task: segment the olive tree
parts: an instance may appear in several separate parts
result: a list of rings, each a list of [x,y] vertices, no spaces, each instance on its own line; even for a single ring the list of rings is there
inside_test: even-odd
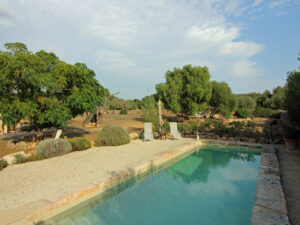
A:
[[[229,86],[226,82],[221,82],[213,81],[211,82],[212,86],[212,91],[211,98],[209,104],[212,107],[211,114],[220,113],[226,117],[230,117],[233,111],[236,109],[237,103],[236,97],[232,94],[231,88]]]
[[[201,110],[208,106],[209,101],[211,96],[211,90],[210,75],[209,71],[207,67],[194,66],[190,65],[185,65],[182,69],[178,68],[174,68],[173,71],[167,71],[165,75],[166,83],[161,83],[156,85],[157,96],[163,101],[165,108],[169,109],[175,113],[181,113],[187,117],[194,114],[199,110]]]

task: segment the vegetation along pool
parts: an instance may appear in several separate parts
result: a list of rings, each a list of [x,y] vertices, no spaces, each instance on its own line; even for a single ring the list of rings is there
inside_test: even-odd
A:
[[[164,225],[168,224],[177,225],[197,225],[201,224],[206,225],[246,225],[251,223],[252,208],[254,203],[260,156],[259,150],[228,146],[207,145],[189,155],[184,158],[158,170],[153,171],[146,176],[138,179],[133,178],[113,189],[80,204],[56,216],[45,222],[38,224],[57,224],[62,225],[73,224],[80,225],[84,224],[107,225]]]

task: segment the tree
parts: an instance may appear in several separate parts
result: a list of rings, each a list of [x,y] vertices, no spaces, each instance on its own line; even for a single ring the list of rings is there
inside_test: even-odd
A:
[[[248,96],[242,96],[244,97],[240,97],[238,100],[238,107],[239,109],[243,109],[254,110],[256,106],[256,102],[255,101],[252,97]]]
[[[232,110],[233,112],[236,108],[237,103],[236,99],[227,83],[223,82],[211,81],[212,87],[212,91],[211,98],[209,104],[213,108],[211,112],[213,114],[212,115],[216,113],[220,113],[226,117],[228,118],[231,116]]]
[[[272,96],[270,100],[271,104],[270,104],[272,109],[284,109],[284,105],[285,97],[286,88],[285,87],[281,87],[279,86],[275,88],[274,87],[272,94]]]
[[[148,96],[143,99],[142,113],[143,111],[144,122],[152,122],[155,128],[156,127],[158,123],[158,108],[154,96]]]
[[[189,65],[185,65],[182,69],[176,68],[172,71],[167,71],[165,75],[166,81],[165,83],[161,83],[156,85],[157,96],[161,99],[164,104],[165,108],[172,110],[175,114],[179,112],[183,114],[187,117],[194,114],[199,110],[205,109],[208,105],[211,95],[211,91],[210,74],[207,67],[193,66]]]
[[[77,63],[73,66],[62,61],[53,53],[48,53],[42,50],[35,53],[29,52],[25,44],[19,43],[8,43],[4,45],[8,51],[0,51],[0,108],[2,116],[3,124],[14,125],[22,119],[30,119],[32,127],[38,130],[44,128],[56,127],[57,128],[62,128],[66,126],[69,119],[85,112],[93,112],[97,107],[103,103],[103,98],[105,94],[104,89],[95,78],[95,72],[82,63]]]
[[[286,91],[286,102],[285,102],[288,113],[288,116],[292,126],[296,126],[300,127],[300,99],[300,71],[293,71],[288,73],[287,81],[286,86],[287,90]]]

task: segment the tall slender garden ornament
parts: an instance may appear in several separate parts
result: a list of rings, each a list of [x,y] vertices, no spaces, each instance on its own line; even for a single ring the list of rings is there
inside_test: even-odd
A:
[[[182,69],[176,68],[172,71],[167,71],[165,75],[166,81],[167,82],[156,85],[156,89],[158,96],[163,102],[166,108],[171,110],[176,113],[182,113],[186,117],[195,114],[198,110],[202,110],[208,107],[208,103],[210,99],[212,89],[210,81],[210,74],[207,67],[194,66],[190,65],[185,65]]]
[[[25,44],[19,43],[9,43],[5,44],[7,51],[0,51],[0,105],[1,117],[4,124],[13,126],[22,119],[30,119],[32,126],[37,130],[50,127],[61,128],[65,127],[69,119],[85,112],[91,112],[95,111],[96,107],[103,103],[104,89],[95,78],[95,72],[82,63],[78,63],[71,65],[61,60],[53,53],[48,53],[42,50],[35,53],[29,52]]]

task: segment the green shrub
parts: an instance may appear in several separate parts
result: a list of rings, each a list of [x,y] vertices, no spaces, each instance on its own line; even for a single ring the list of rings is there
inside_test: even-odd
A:
[[[100,131],[98,135],[95,140],[95,146],[115,146],[122,145],[126,144],[130,142],[130,138],[128,134],[124,129],[124,128],[117,126],[105,125]]]
[[[46,158],[42,155],[40,154],[34,154],[30,155],[27,159],[28,162],[32,161],[36,161],[45,159]]]
[[[204,122],[200,123],[200,125],[198,127],[199,132],[202,133],[210,132],[211,131],[214,120],[210,118],[208,120],[207,118]]]
[[[236,116],[240,118],[253,118],[253,116],[247,109],[243,108],[239,109],[237,109],[235,113]]]
[[[152,123],[154,126],[157,125],[158,121],[158,111],[156,102],[154,98],[155,97],[146,97],[144,101],[144,103],[142,107],[143,116],[144,118],[144,122],[152,122]]]
[[[253,110],[256,106],[256,102],[252,97],[248,96],[242,96],[244,97],[240,97],[238,100],[238,109],[246,109]]]
[[[90,141],[85,137],[79,137],[81,138],[74,139],[70,139],[69,141],[72,146],[72,151],[80,151],[88,149],[92,147],[92,145]]]
[[[22,154],[17,154],[14,156],[15,158],[14,162],[17,164],[25,163],[27,161],[26,157]]]
[[[189,129],[190,133],[191,133],[195,134],[198,130],[198,125],[196,121],[190,120],[188,121]]]
[[[259,107],[257,107],[254,112],[254,116],[257,117],[272,117],[276,115],[276,111],[273,110],[269,108]]]
[[[164,132],[169,132],[170,130],[170,125],[168,121],[166,120],[163,121],[162,130]]]
[[[39,155],[41,155],[45,158],[49,158],[55,156],[64,154],[68,153],[72,151],[72,147],[70,143],[66,140],[62,139],[53,140],[55,139],[47,139],[42,141],[37,145],[35,153]]]
[[[227,133],[228,133],[226,125],[223,122],[219,121],[214,121],[212,125],[213,125],[214,129],[213,132],[218,135],[222,136],[226,134]]]
[[[120,112],[120,114],[125,115],[123,114],[128,114],[128,110],[126,109],[122,109]]]
[[[239,136],[241,136],[243,128],[246,125],[243,122],[235,121],[229,123],[228,131],[229,135],[234,137]]]
[[[232,114],[229,108],[230,107],[227,107],[223,105],[222,105],[218,107],[217,112],[218,113],[222,114],[226,119],[229,119],[230,118]]]
[[[178,125],[178,131],[181,133],[185,133],[186,134],[190,132],[190,126],[187,124],[182,123],[178,123],[177,127]]]
[[[8,165],[7,161],[3,160],[5,159],[0,159],[0,170],[1,170],[7,166]]]

